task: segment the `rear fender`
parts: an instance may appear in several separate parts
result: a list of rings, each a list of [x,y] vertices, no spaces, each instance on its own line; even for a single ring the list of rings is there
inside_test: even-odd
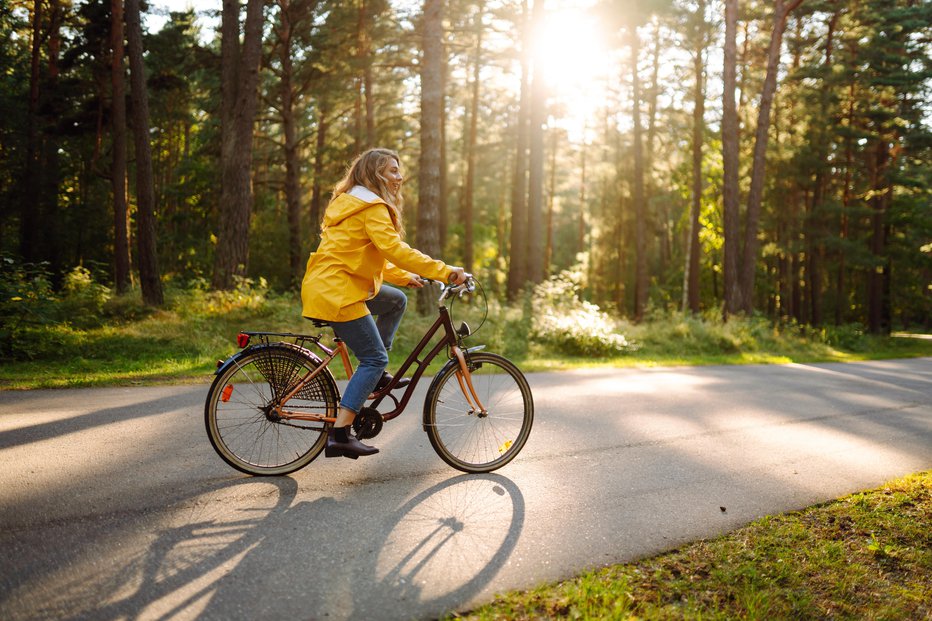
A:
[[[276,342],[249,346],[230,356],[219,365],[213,375],[219,375],[225,371],[246,355],[255,352],[275,348],[285,348],[293,350],[300,353],[317,364],[322,364],[322,359],[309,349],[287,342]]]

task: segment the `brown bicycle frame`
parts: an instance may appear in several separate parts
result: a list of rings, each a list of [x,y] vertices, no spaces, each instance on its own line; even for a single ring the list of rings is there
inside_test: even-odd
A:
[[[389,421],[401,414],[409,401],[417,384],[429,365],[442,349],[449,346],[451,354],[450,358],[458,361],[457,379],[464,396],[472,408],[478,412],[486,412],[473,386],[470,372],[463,353],[458,344],[457,335],[446,307],[441,304],[438,317],[403,363],[387,387],[374,394],[374,398],[369,407],[376,408],[387,395],[395,402],[396,407],[389,412],[381,415],[384,421]],[[338,339],[333,349],[324,346],[319,337],[310,339],[325,355],[320,365],[305,375],[290,393],[285,396],[274,409],[282,419],[315,421],[331,423],[335,422],[337,418],[295,412],[283,409],[286,403],[298,393],[303,387],[332,362],[335,357],[340,356],[348,377],[352,377],[353,369],[345,343]],[[417,367],[400,401],[389,394],[411,366],[416,363]],[[427,354],[422,361],[417,357],[426,349],[431,340],[442,327],[445,335]]]

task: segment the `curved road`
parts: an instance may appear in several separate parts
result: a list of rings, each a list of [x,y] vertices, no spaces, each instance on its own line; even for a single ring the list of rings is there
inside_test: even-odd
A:
[[[321,458],[290,477],[255,480],[232,471],[213,452],[203,432],[202,405],[208,385],[14,392],[0,392],[0,619],[421,619],[486,602],[498,591],[569,577],[585,569],[639,557],[736,528],[760,516],[800,508],[932,466],[932,358],[844,364],[593,370],[529,375],[537,406],[535,428],[521,456],[497,473],[468,477],[450,469],[435,455],[419,425],[419,404],[388,425],[374,442],[383,452],[357,461]]]

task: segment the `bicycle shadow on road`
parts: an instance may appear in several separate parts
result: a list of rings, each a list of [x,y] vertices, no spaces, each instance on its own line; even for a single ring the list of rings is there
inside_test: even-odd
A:
[[[244,619],[265,618],[432,618],[460,606],[487,587],[510,558],[524,526],[524,498],[514,482],[497,474],[456,476],[432,485],[424,479],[391,480],[349,488],[342,500],[327,496],[302,501],[299,481],[289,477],[236,479],[208,482],[175,501],[170,509],[138,514],[116,515],[48,526],[41,533],[25,531],[7,539],[3,547],[16,558],[17,573],[0,581],[0,617],[11,620],[44,618],[145,619],[190,618]],[[398,499],[398,505],[387,504],[385,498]]]
[[[218,585],[203,613],[208,617],[228,617],[232,609],[246,618],[275,617],[348,619],[353,618],[402,619],[434,617],[460,606],[488,586],[511,556],[524,526],[525,508],[523,495],[512,481],[498,474],[455,476],[411,495],[411,481],[391,481],[355,488],[342,500],[325,499],[298,503],[270,524],[274,533],[265,535]],[[409,498],[393,510],[384,511],[384,497]]]

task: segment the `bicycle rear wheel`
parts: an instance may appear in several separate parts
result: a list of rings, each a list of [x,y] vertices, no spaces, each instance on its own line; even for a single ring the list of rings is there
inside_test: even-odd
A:
[[[456,469],[471,473],[491,472],[507,464],[520,452],[527,440],[533,423],[534,407],[530,387],[520,370],[506,358],[495,354],[478,352],[467,355],[473,385],[486,412],[478,412],[464,394],[457,376],[460,367],[455,363],[446,365],[434,379],[425,401],[424,423],[429,440],[441,459]]]
[[[205,420],[208,436],[217,453],[233,468],[252,475],[284,475],[302,468],[318,456],[325,444],[329,423],[280,419],[275,414],[273,406],[293,389],[306,374],[320,364],[308,352],[288,343],[273,343],[252,348],[240,353],[215,379],[208,394],[205,409]],[[289,411],[315,413],[330,417],[336,416],[340,395],[329,369],[325,369],[286,403]]]

